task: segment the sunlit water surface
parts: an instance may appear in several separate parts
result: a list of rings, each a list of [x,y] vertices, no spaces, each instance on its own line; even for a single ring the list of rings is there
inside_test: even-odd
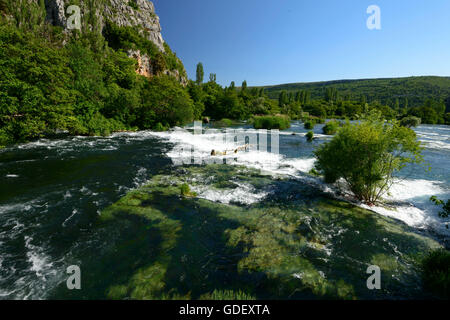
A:
[[[155,174],[169,174],[174,167],[174,161],[184,161],[193,154],[180,153],[179,146],[191,145],[195,156],[208,159],[211,149],[221,150],[235,147],[222,141],[223,131],[194,136],[191,131],[179,131],[163,133],[144,132],[115,134],[108,138],[92,137],[70,137],[57,140],[44,140],[11,147],[0,150],[0,299],[46,299],[67,277],[65,271],[68,263],[81,263],[84,258],[92,260],[113,235],[98,230],[96,223],[101,211],[118,200],[130,190],[140,187]],[[391,208],[381,207],[369,208],[380,214],[396,218],[421,232],[426,232],[445,245],[449,235],[446,225],[449,221],[438,217],[439,208],[430,203],[429,198],[434,195],[447,200],[450,196],[450,128],[446,126],[436,126],[422,125],[415,130],[425,149],[423,153],[427,166],[411,166],[403,170],[399,176],[402,180],[392,188],[390,198]],[[306,142],[305,135],[307,131],[300,122],[293,122],[291,128],[279,134],[279,155],[262,152],[243,152],[233,157],[233,164],[259,169],[275,176],[286,176],[333,195],[335,191],[321,183],[319,179],[306,175],[314,165],[313,149],[331,137],[321,134],[323,125],[316,126],[314,130],[316,138],[312,143]],[[205,186],[197,185],[195,190],[201,198],[222,203],[254,204],[268,196],[269,192],[263,188],[259,190],[244,184],[230,194],[217,192]],[[243,125],[239,127],[251,130],[249,126]]]

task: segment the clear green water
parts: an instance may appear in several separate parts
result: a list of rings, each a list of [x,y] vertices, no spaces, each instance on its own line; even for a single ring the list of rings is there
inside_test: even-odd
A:
[[[249,159],[240,166],[215,165],[174,167],[169,155],[176,142],[152,133],[121,134],[108,138],[67,138],[12,147],[0,152],[0,299],[40,298],[75,299],[133,298],[138,299],[192,298],[278,298],[282,299],[323,298],[351,299],[394,298],[423,298],[429,295],[422,290],[417,263],[424,252],[439,245],[434,239],[442,240],[443,235],[437,236],[426,228],[419,228],[334,200],[329,193],[324,193],[302,172],[314,146],[328,138],[322,137],[311,145],[305,144],[300,126],[291,129],[298,135],[281,135],[280,151],[284,156],[279,175],[266,175],[249,165]],[[428,148],[426,156],[442,166],[435,166],[431,173],[418,176],[419,180],[438,181],[445,195],[449,180],[447,149]],[[68,291],[65,284],[67,265],[80,265],[82,272],[82,291]],[[369,291],[366,286],[366,267],[375,263],[382,268],[382,291]],[[179,187],[185,181],[199,194],[199,198],[181,198]]]

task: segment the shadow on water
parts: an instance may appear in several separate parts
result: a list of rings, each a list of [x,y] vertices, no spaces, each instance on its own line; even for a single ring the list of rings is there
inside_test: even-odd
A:
[[[226,205],[202,199],[181,197],[179,187],[183,182],[183,176],[154,176],[149,185],[129,194],[103,212],[98,231],[106,242],[81,260],[84,290],[69,292],[62,283],[53,293],[53,298],[100,299],[200,299],[204,298],[221,299],[366,299],[377,298],[381,299],[424,298],[417,268],[417,258],[437,243],[416,234],[402,224],[341,202],[330,199],[297,181],[287,180],[275,180],[264,187],[273,191],[264,201],[250,206]],[[373,291],[366,289],[367,267],[374,264],[382,269],[382,290]],[[196,168],[189,175],[204,173],[203,180],[211,175],[211,168]],[[215,173],[222,178],[240,176],[235,169],[226,168],[226,174]],[[256,185],[264,177],[253,174],[247,179]],[[223,185],[222,181],[216,181],[216,185]]]

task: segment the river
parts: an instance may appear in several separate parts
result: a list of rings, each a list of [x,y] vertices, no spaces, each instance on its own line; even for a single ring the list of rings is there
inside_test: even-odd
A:
[[[216,139],[224,132],[218,132],[194,136],[190,132],[180,130],[173,132],[154,132],[118,133],[108,137],[67,137],[52,140],[42,139],[35,142],[13,146],[0,151],[0,299],[29,299],[66,298],[58,289],[67,277],[65,271],[68,264],[78,264],[94,260],[115,234],[98,228],[97,222],[103,210],[119,200],[129,192],[142,186],[155,175],[170,175],[175,168],[174,163],[184,156],[175,149],[184,144],[192,145],[201,157],[207,158],[211,150],[230,147]],[[450,128],[446,126],[420,125],[415,131],[425,147],[423,154],[427,166],[408,166],[399,175],[401,181],[392,188],[388,201],[390,208],[384,206],[368,208],[378,214],[397,219],[411,228],[448,246],[449,229],[445,227],[449,220],[438,217],[439,208],[430,203],[429,199],[433,194],[445,200],[450,197]],[[294,121],[291,128],[279,133],[279,155],[262,152],[239,153],[233,157],[233,165],[265,171],[275,179],[281,175],[295,180],[313,190],[339,197],[336,192],[307,174],[314,164],[313,149],[331,137],[320,134],[323,125],[317,125],[314,130],[316,138],[311,144],[305,140],[306,131],[300,122]],[[193,188],[200,198],[218,203],[246,206],[256,205],[275,191],[240,182],[232,191],[225,192],[210,188],[207,184],[196,184]],[[82,297],[103,297],[100,291]],[[244,124],[240,128],[252,130]]]

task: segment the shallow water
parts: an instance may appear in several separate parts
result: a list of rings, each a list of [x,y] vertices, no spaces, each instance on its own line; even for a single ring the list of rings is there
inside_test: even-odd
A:
[[[211,150],[211,139],[217,142],[216,148],[229,147],[220,142],[221,133],[194,138],[191,133],[181,132],[163,133],[140,132],[116,134],[108,138],[92,138],[76,137],[57,140],[42,140],[32,143],[11,147],[0,151],[0,299],[43,299],[49,297],[63,297],[56,288],[61,287],[67,276],[65,272],[67,266],[73,264],[83,264],[94,261],[103,248],[110,247],[115,240],[123,236],[120,231],[99,229],[97,223],[102,210],[113,204],[130,190],[142,186],[155,174],[168,174],[174,169],[173,162],[184,156],[177,149],[181,143],[188,143],[195,146],[195,152],[206,158]],[[429,203],[428,199],[432,194],[447,200],[450,195],[450,129],[444,126],[421,126],[416,129],[420,139],[425,143],[424,157],[432,168],[429,172],[417,166],[405,169],[400,176],[405,179],[402,186],[392,190],[396,211],[377,208],[371,208],[384,215],[395,217],[443,242],[448,238],[448,231],[445,227],[445,221],[437,217],[438,209]],[[241,153],[234,158],[234,164],[264,170],[276,177],[284,175],[313,189],[331,192],[317,180],[305,174],[314,166],[312,152],[315,146],[330,138],[320,134],[322,125],[318,125],[314,130],[318,138],[312,143],[307,143],[304,135],[306,131],[300,123],[294,122],[292,128],[280,133],[279,155],[260,152]],[[255,205],[270,198],[271,190],[242,182],[228,189],[214,189],[203,183],[196,184],[195,190],[201,198],[224,204]],[[105,293],[92,291],[88,296],[100,297]]]

